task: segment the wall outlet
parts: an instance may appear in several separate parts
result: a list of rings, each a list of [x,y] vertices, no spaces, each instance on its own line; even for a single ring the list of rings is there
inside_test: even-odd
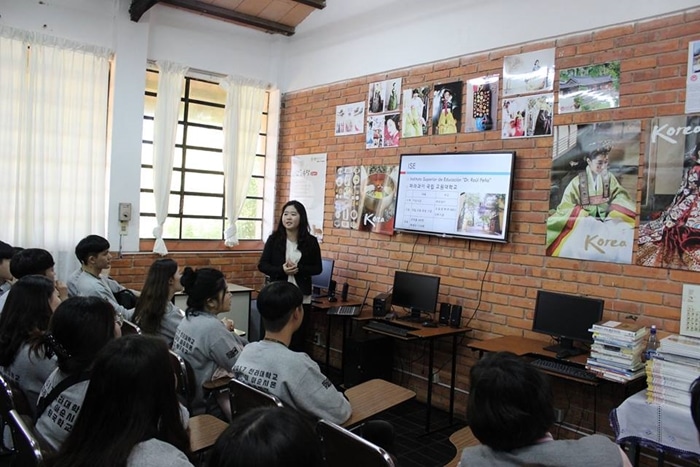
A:
[[[321,333],[319,332],[315,332],[314,335],[313,343],[320,346],[321,344]]]
[[[554,410],[555,418],[555,422],[558,423],[562,423],[564,420],[564,411],[561,409],[555,408]]]
[[[439,372],[434,372],[432,375],[432,383],[439,384],[440,381],[439,376]]]

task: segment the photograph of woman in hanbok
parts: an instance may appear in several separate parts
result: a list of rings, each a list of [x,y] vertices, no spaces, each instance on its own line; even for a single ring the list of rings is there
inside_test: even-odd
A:
[[[609,170],[610,161],[609,156],[613,148],[613,140],[598,140],[584,146],[585,169],[573,176],[566,186],[558,204],[547,219],[546,246],[547,256],[559,256],[572,258],[627,263],[631,262],[631,258],[636,212],[636,200]],[[580,161],[573,160],[569,163],[572,168],[578,168]],[[552,196],[558,195],[554,191]]]
[[[402,116],[403,118],[402,133],[402,137],[415,137],[427,134],[426,119],[426,105],[428,90],[427,88],[415,88],[413,89],[404,91],[404,104]]]
[[[676,194],[670,204],[660,213],[653,214],[653,219],[649,222],[640,226],[638,243],[637,264],[647,266],[662,267],[700,271],[700,141],[697,141],[690,153],[684,158],[684,171],[680,185]]]
[[[462,81],[458,82],[435,86],[433,94],[433,134],[437,135],[452,134],[457,133],[460,126],[461,116],[461,111],[460,107],[462,100]]]

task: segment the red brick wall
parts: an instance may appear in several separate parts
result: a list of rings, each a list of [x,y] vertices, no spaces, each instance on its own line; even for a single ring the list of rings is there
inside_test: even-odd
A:
[[[399,148],[365,149],[364,135],[334,137],[335,106],[365,100],[370,82],[402,77],[404,88],[474,78],[492,73],[502,73],[503,56],[556,47],[556,69],[620,60],[621,64],[620,108],[608,110],[553,116],[555,125],[643,119],[643,134],[640,161],[642,165],[650,117],[684,113],[686,63],[689,40],[700,40],[700,11],[695,10],[667,17],[563,37],[353,79],[285,95],[282,115],[277,206],[288,200],[291,156],[327,152],[328,160],[325,196],[324,255],[336,259],[334,275],[339,282],[347,280],[358,295],[370,283],[373,294],[389,290],[395,269],[438,275],[442,277],[440,301],[464,304],[463,323],[474,329],[467,339],[486,339],[507,334],[546,339],[530,331],[536,290],[540,289],[605,298],[605,318],[623,320],[630,314],[637,316],[639,323],[678,333],[682,284],[700,282],[700,274],[627,265],[546,257],[545,252],[545,228],[549,197],[552,138],[501,139],[499,131],[429,136],[401,140]],[[503,149],[517,151],[514,200],[508,245],[404,234],[391,236],[333,228],[334,174],[340,165],[398,164],[401,152],[481,151]],[[396,367],[425,377],[425,350],[405,347],[403,360]],[[468,370],[475,356],[462,342],[458,358],[458,387],[466,388]],[[449,375],[449,344],[442,343],[436,358],[437,366],[444,366],[440,380],[447,383]],[[403,376],[402,382],[418,390],[421,399],[426,391],[423,379]],[[606,426],[607,412],[613,404],[600,404],[599,425]],[[446,391],[438,390],[437,399],[446,407]],[[575,416],[588,428],[591,416]],[[463,414],[465,397],[458,396],[458,409]],[[324,323],[319,321],[319,332],[325,333]]]

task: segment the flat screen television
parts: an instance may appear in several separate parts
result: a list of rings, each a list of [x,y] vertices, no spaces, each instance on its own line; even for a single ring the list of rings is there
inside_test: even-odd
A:
[[[322,258],[322,271],[319,275],[312,276],[312,294],[315,298],[321,296],[322,290],[328,290],[330,287],[334,265],[334,259]]]
[[[533,319],[532,330],[539,333],[550,335],[559,341],[557,345],[547,346],[544,349],[571,357],[585,352],[581,349],[574,347],[574,342],[593,343],[592,334],[589,330],[593,324],[599,322],[602,318],[604,307],[604,300],[589,297],[577,296],[539,290],[537,296]]]
[[[421,313],[427,313],[431,314],[435,312],[439,293],[440,277],[420,274],[403,271],[395,271],[392,293],[392,306],[404,307],[410,309],[410,317],[420,321]]]
[[[512,190],[514,174],[515,152],[480,153],[401,154],[396,196],[394,231],[506,243],[508,226],[512,202]]]

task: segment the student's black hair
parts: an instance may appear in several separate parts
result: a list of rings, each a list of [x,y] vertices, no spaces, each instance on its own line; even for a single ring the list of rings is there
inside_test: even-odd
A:
[[[55,266],[54,258],[47,250],[39,248],[28,248],[20,251],[13,256],[10,263],[10,271],[13,277],[17,279],[34,274],[41,275],[45,275],[45,271]]]
[[[12,246],[6,243],[7,242],[0,241],[0,260],[8,259],[12,258],[15,252]]]
[[[178,269],[178,265],[176,261],[167,258],[155,260],[150,267],[143,287],[135,308],[132,320],[139,325],[143,332],[149,334],[157,334],[159,330],[169,302],[170,281],[175,275]]]
[[[105,300],[97,297],[89,297],[76,296],[67,299],[60,304],[53,313],[45,339],[47,349],[56,354],[59,369],[68,374],[76,374],[87,370],[91,367],[97,353],[110,341],[115,337],[114,331],[116,314],[112,305]]]
[[[325,465],[319,438],[315,433],[310,421],[306,419],[298,412],[290,408],[270,407],[254,408],[235,418],[229,427],[220,435],[211,452],[209,467],[320,467]]]
[[[125,466],[135,444],[155,438],[170,444],[184,453],[189,455],[189,439],[181,419],[167,344],[156,336],[130,335],[108,342],[96,357],[89,384],[82,407],[71,432],[63,444],[53,464],[54,467],[110,467]]]
[[[0,315],[0,366],[7,367],[13,363],[19,350],[23,344],[37,340],[48,327],[52,312],[49,302],[55,290],[53,281],[43,275],[29,275],[18,280],[10,290],[3,311]],[[38,355],[38,349],[34,349],[36,354]]]
[[[89,235],[78,242],[75,249],[75,253],[77,258],[81,264],[86,264],[88,260],[89,256],[96,255],[110,248],[110,244],[108,240],[98,235]]]
[[[267,285],[259,292],[257,300],[257,308],[262,318],[265,329],[272,332],[278,332],[286,325],[290,318],[294,309],[302,305],[303,299],[303,295],[299,288],[290,282],[284,281],[276,281]]]
[[[693,381],[690,387],[691,400],[691,404],[690,408],[691,412],[691,416],[698,432],[700,433],[700,376]]]
[[[291,200],[283,205],[275,231],[269,237],[278,241],[281,245],[285,245],[287,237],[286,234],[286,230],[283,224],[283,218],[284,212],[287,207],[293,206],[299,214],[298,236],[297,241],[300,246],[304,245],[309,236],[311,236],[307,212],[303,204],[296,200]]]
[[[213,299],[219,300],[222,292],[226,293],[228,289],[224,274],[219,270],[212,268],[202,268],[194,270],[190,267],[186,267],[182,273],[181,282],[187,295],[187,304],[186,315],[206,310],[206,300]]]
[[[481,443],[499,451],[507,451],[531,445],[544,436],[555,421],[551,388],[546,376],[519,357],[510,352],[497,352],[485,356],[474,365],[470,372],[470,390],[467,409],[467,420],[475,436]]]

